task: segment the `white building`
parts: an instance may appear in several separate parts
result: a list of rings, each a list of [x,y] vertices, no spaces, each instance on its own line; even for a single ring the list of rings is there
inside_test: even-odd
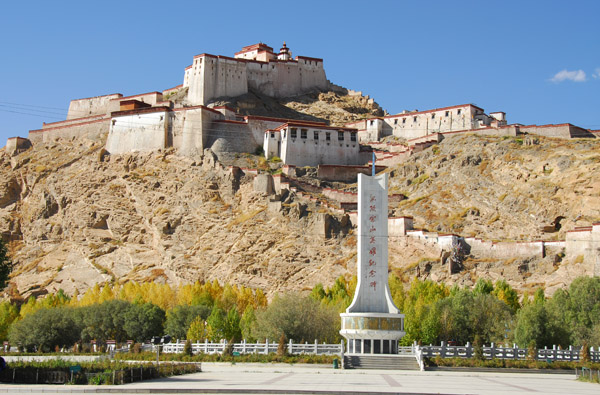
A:
[[[471,104],[466,104],[423,111],[403,112],[399,114],[365,120],[345,125],[359,128],[359,138],[361,142],[378,141],[385,136],[394,136],[407,139],[417,138],[436,133],[471,130],[489,127],[497,127],[506,125],[506,116],[504,112],[496,112],[486,115],[483,109]]]
[[[357,130],[352,128],[332,127],[322,123],[299,121],[290,121],[272,129],[266,130],[264,134],[264,150],[266,158],[279,157],[286,164],[298,166],[315,166],[322,164],[357,165],[366,163],[360,154],[360,149],[357,136]]]
[[[323,59],[299,56],[292,60],[291,52],[285,43],[278,54],[273,53],[273,48],[261,43],[244,47],[241,51],[236,53],[234,58],[207,54],[201,54],[194,57],[192,64],[185,69],[183,87],[188,87],[188,103],[194,105],[204,105],[219,97],[233,97],[245,94],[251,90],[273,97],[285,97],[294,96],[315,89],[326,89],[329,85],[323,66]]]

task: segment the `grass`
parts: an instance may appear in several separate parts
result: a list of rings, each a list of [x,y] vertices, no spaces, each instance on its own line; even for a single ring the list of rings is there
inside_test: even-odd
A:
[[[227,229],[229,230],[233,227],[241,224],[253,218],[262,212],[267,208],[263,207],[256,210],[249,212],[243,213],[238,216],[234,219],[227,225]]]
[[[500,219],[500,216],[497,212],[495,215],[490,218],[487,222],[487,225],[491,225],[492,224]]]
[[[416,186],[417,186],[429,179],[429,175],[427,174],[422,174],[422,175],[412,180],[411,180],[410,184]]]
[[[590,363],[570,361],[560,361],[550,362],[539,360],[525,360],[503,359],[486,359],[482,360],[473,358],[442,358],[438,356],[433,358],[426,358],[425,363],[429,366],[463,367],[486,368],[507,368],[530,369],[574,370],[575,368],[588,367],[594,369],[600,369],[600,363]]]
[[[324,364],[332,364],[334,358],[339,358],[339,355],[316,355],[310,354],[281,356],[274,353],[266,354],[244,354],[237,356],[217,354],[207,354],[201,353],[190,356],[180,353],[166,354],[160,354],[160,361],[198,362],[221,362],[244,363],[254,362],[267,363],[279,362],[292,364],[297,363]],[[140,353],[123,353],[115,355],[115,360],[120,361],[156,361],[156,353],[152,352],[142,352]]]

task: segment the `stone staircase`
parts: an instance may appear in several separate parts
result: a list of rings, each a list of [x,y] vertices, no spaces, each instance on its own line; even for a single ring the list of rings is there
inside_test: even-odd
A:
[[[344,369],[371,369],[394,370],[421,370],[415,356],[402,355],[344,355]]]

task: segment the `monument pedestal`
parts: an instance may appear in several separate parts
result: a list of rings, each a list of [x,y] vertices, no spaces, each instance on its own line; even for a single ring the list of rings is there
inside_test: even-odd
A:
[[[404,314],[379,313],[340,313],[342,326],[340,333],[347,341],[346,353],[360,355],[367,354],[398,354],[398,341],[405,335],[404,328]]]

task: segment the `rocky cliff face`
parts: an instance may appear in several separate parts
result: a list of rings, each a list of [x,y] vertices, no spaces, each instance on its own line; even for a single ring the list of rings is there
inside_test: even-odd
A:
[[[215,280],[264,288],[270,294],[284,290],[307,290],[317,283],[331,284],[339,275],[353,275],[356,267],[356,238],[344,217],[325,217],[326,211],[290,194],[282,197],[281,210],[269,209],[269,197],[253,190],[252,178],[227,171],[209,151],[203,157],[186,158],[169,151],[112,156],[104,155],[101,142],[81,141],[62,141],[49,145],[40,145],[13,157],[3,153],[0,157],[0,176],[7,182],[0,186],[0,226],[16,265],[11,288],[25,295],[64,289],[67,293],[81,292],[97,282],[156,281],[173,283]],[[600,184],[596,175],[600,169],[599,143],[591,141],[567,141],[527,137],[523,140],[468,136],[448,140],[412,157],[408,162],[391,169],[390,191],[404,193],[409,199],[389,205],[395,215],[414,215],[416,227],[498,240],[564,239],[565,231],[600,219]],[[478,277],[507,278],[512,285],[523,290],[543,285],[551,289],[568,284],[576,275],[586,274],[585,268],[553,256],[531,260],[495,260],[481,256],[468,258],[461,272],[451,275],[439,261],[439,253],[431,245],[414,240],[390,240],[390,269],[407,281],[415,276],[471,286]],[[554,223],[564,216],[556,233],[542,233],[542,226]],[[330,238],[323,235],[324,218],[329,218]]]
[[[336,215],[292,193],[273,198],[254,191],[252,177],[228,170],[224,165],[268,168],[263,159],[247,155],[224,155],[221,164],[211,152],[194,158],[179,157],[173,150],[110,156],[103,151],[104,141],[63,140],[47,145],[40,144],[15,156],[0,151],[0,222],[0,230],[16,265],[9,291],[29,295],[64,289],[67,293],[82,292],[95,283],[134,281],[184,282],[213,280],[264,288],[269,295],[282,290],[308,290],[317,283],[331,284],[339,275],[352,276],[356,269],[356,238],[347,217]],[[566,230],[600,221],[599,142],[592,140],[563,140],[532,137],[500,138],[467,135],[448,139],[409,158],[406,162],[390,169],[390,193],[404,194],[408,199],[390,204],[390,215],[413,215],[416,227],[491,240],[564,240]],[[478,277],[505,278],[517,289],[525,290],[544,285],[549,291],[568,284],[575,276],[589,273],[585,267],[554,254],[545,258],[499,260],[484,256],[468,256],[461,271],[452,275],[440,262],[439,250],[427,243],[408,238],[390,240],[390,270],[408,282],[415,276],[471,286]],[[278,102],[250,94],[221,103],[251,114],[330,121],[334,125],[383,113],[379,107],[362,96],[352,96],[333,91],[316,93]],[[305,171],[304,181],[322,184],[311,171]],[[338,188],[356,189],[356,184],[334,184]]]
[[[62,289],[69,293],[83,291],[97,282],[156,281],[176,283],[213,280],[264,288],[272,292],[285,289],[307,289],[317,282],[328,282],[347,271],[343,266],[332,264],[342,257],[354,255],[353,247],[312,233],[318,215],[289,198],[283,213],[267,211],[267,198],[253,191],[251,178],[235,177],[221,167],[210,154],[194,159],[180,157],[169,151],[117,156],[101,156],[102,144],[90,142],[61,142],[47,146],[40,146],[12,158],[3,154],[0,158],[0,172],[3,179],[10,180],[1,192],[0,226],[6,238],[11,239],[10,251],[16,266],[13,276],[14,287],[22,294],[41,293]]]

